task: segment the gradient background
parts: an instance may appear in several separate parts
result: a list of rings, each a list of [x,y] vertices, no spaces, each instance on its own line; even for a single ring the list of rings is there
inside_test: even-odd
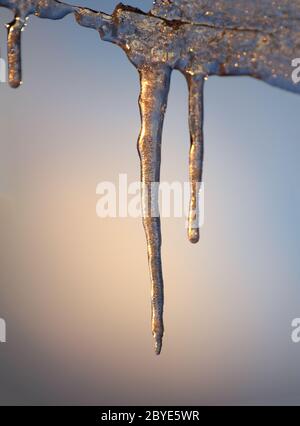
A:
[[[0,84],[0,237],[0,316],[7,321],[7,343],[0,346],[0,404],[7,404],[268,404],[298,404],[300,400],[300,346],[291,342],[291,320],[300,316],[300,223],[300,143],[299,97],[248,78],[210,78],[205,90],[205,221],[199,246],[192,246],[186,239],[185,219],[164,219],[162,223],[165,290],[165,336],[161,357],[154,356],[150,325],[150,293],[145,238],[140,219],[98,219],[95,212],[97,182],[110,180],[117,183],[119,173],[127,173],[131,182],[140,178],[136,142],[139,130],[138,95],[138,74],[118,47],[100,41],[97,33],[74,24],[72,16],[56,22],[31,18],[23,38],[23,85],[18,91]],[[188,176],[187,89],[183,77],[174,72],[164,132],[162,167],[162,180],[185,182]],[[81,3],[110,13],[118,1],[98,0]],[[5,58],[5,30],[2,25],[11,19],[11,13],[1,8],[1,49]],[[148,11],[152,2],[130,0],[130,4]]]

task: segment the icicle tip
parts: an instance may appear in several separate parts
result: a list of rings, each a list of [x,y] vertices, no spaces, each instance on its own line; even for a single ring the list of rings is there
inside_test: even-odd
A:
[[[158,335],[154,336],[155,342],[155,353],[156,355],[160,355],[162,348],[162,336],[156,336]]]
[[[188,234],[188,238],[191,243],[194,244],[198,243],[200,239],[200,233],[199,228],[195,228],[193,229],[189,229]]]

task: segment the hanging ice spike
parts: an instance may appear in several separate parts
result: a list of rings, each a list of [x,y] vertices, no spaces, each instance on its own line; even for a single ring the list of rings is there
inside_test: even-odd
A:
[[[22,82],[21,51],[21,33],[26,25],[29,15],[35,15],[41,18],[60,19],[74,11],[73,7],[54,0],[0,0],[0,6],[3,6],[12,10],[14,14],[14,18],[12,22],[6,25],[8,33],[7,38],[8,64],[8,76],[10,87],[17,88]]]
[[[161,236],[159,215],[150,213],[158,210],[157,193],[151,184],[159,182],[160,170],[162,130],[172,70],[177,69],[186,76],[189,92],[189,123],[191,140],[189,166],[191,189],[188,235],[190,241],[195,244],[199,239],[198,196],[202,175],[203,151],[203,92],[205,79],[210,75],[231,76],[247,75],[284,89],[300,94],[300,86],[292,81],[292,60],[300,57],[300,0],[179,0],[157,0],[149,14],[134,8],[119,4],[111,16],[85,8],[66,5],[57,1],[8,1],[0,0],[0,5],[13,9],[16,19],[9,26],[8,44],[9,56],[9,79],[12,86],[17,87],[21,80],[20,51],[20,33],[28,16],[32,14],[45,18],[58,19],[73,11],[79,25],[97,30],[102,39],[119,45],[140,73],[141,91],[139,101],[142,125],[138,143],[141,166],[143,221],[146,234],[151,281],[152,313],[152,331],[155,341],[155,352],[160,354],[164,329],[163,322],[163,281],[161,259]]]

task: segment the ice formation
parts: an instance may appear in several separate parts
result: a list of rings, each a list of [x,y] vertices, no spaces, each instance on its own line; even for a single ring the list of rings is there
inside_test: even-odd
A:
[[[112,15],[77,6],[71,6],[55,0],[0,0],[0,5],[12,9],[15,15],[14,21],[8,25],[8,50],[9,82],[12,87],[17,87],[21,81],[21,65],[20,48],[21,32],[29,15],[34,14],[42,18],[59,19],[72,12],[80,25],[97,30],[103,40],[115,43],[123,49],[140,74],[141,91],[139,101],[142,125],[138,141],[138,149],[141,161],[143,221],[146,234],[151,281],[152,319],[152,332],[155,342],[155,352],[160,354],[164,329],[163,322],[163,280],[161,258],[161,234],[159,217],[150,214],[158,209],[157,195],[150,183],[159,182],[160,172],[162,130],[172,71],[176,69],[183,73],[187,80],[189,92],[189,122],[191,143],[189,162],[191,189],[188,235],[190,242],[195,243],[199,240],[198,197],[202,175],[203,153],[203,91],[205,80],[209,75],[232,76],[248,75],[280,88],[300,93],[300,86],[292,81],[292,60],[300,57],[300,0],[156,0],[151,11],[147,13],[135,8],[119,4]]]

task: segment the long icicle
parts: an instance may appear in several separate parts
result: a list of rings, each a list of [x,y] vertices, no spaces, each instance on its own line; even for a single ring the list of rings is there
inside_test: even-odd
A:
[[[203,76],[193,76],[188,74],[186,75],[189,91],[189,115],[190,143],[191,141],[189,156],[189,173],[191,193],[190,200],[188,224],[188,238],[191,243],[198,243],[200,235],[199,226],[199,192],[202,179],[204,146],[203,141],[203,96],[204,80]]]
[[[164,329],[163,320],[163,314],[164,294],[161,255],[161,232],[158,202],[158,186],[160,179],[161,147],[162,130],[170,83],[171,68],[162,65],[158,66],[143,66],[139,71],[140,77],[141,90],[139,100],[141,119],[141,129],[138,141],[138,150],[141,162],[142,201],[143,223],[146,235],[147,243],[148,260],[149,264],[151,281],[151,320],[152,332],[155,343],[155,351],[158,356],[161,352]]]

